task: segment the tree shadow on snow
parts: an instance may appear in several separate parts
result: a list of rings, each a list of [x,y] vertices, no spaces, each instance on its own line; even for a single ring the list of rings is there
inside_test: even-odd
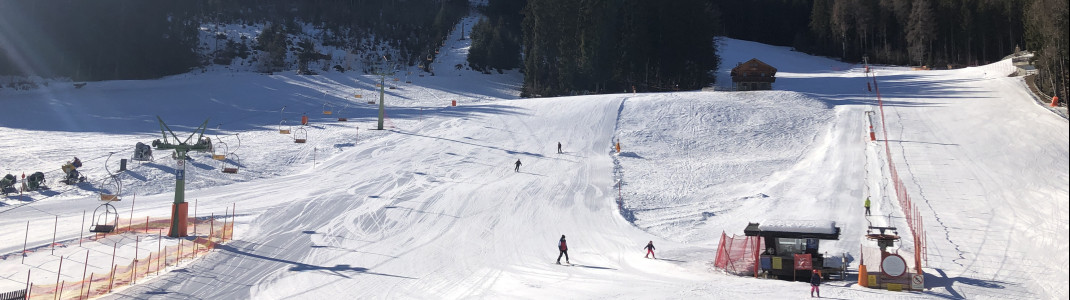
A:
[[[980,80],[968,78],[945,80],[938,77],[929,76],[924,72],[877,76],[877,86],[873,86],[871,80],[867,77],[842,77],[833,75],[816,77],[807,76],[803,77],[787,77],[779,78],[772,88],[776,90],[795,91],[808,95],[824,102],[831,107],[839,105],[877,105],[876,92],[879,88],[883,104],[887,106],[913,107],[918,106],[936,106],[936,104],[899,100],[920,98],[943,99],[950,101],[957,99],[964,99],[987,98],[990,91],[973,88],[963,88],[962,83]]]
[[[334,275],[346,278],[352,278],[346,273],[355,273],[356,275],[365,274],[384,276],[407,279],[416,279],[416,278],[398,275],[387,274],[383,273],[370,272],[368,268],[360,267],[354,267],[347,264],[340,264],[333,266],[320,266],[308,264],[265,256],[251,253],[240,250],[230,245],[218,245],[218,249],[236,254],[282,263],[293,265],[289,270],[301,272],[308,271],[320,271],[330,273]]]
[[[167,173],[174,173],[175,169],[171,167],[155,163],[146,163],[142,165],[144,165],[150,167],[155,168]]]
[[[138,173],[132,170],[127,170],[120,173],[121,174],[125,176],[128,176],[137,180],[140,181],[144,182],[148,180],[145,176]]]
[[[443,141],[453,142],[468,145],[503,151],[509,154],[518,154],[536,157],[544,157],[544,155],[536,153],[524,151],[517,151],[505,149],[499,147],[484,145],[477,144],[470,142],[438,137],[423,135],[410,132],[406,132],[397,130],[393,130],[392,132],[420,137],[435,139]]]

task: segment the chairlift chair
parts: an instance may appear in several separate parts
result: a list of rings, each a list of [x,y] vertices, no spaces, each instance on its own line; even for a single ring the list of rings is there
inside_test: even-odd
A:
[[[234,167],[228,167],[226,160],[221,160],[221,170],[223,173],[234,174],[238,173],[238,167],[241,163],[240,158],[236,153],[232,152],[228,152],[227,156],[228,155],[233,163],[231,165]],[[236,132],[235,134],[235,139],[237,140],[237,144],[234,150],[235,151],[240,147],[241,143],[240,138]]]
[[[340,122],[344,122],[348,121],[348,119],[344,117],[339,116],[337,120]],[[338,111],[338,114],[341,115],[344,110],[348,108],[348,104],[346,104],[346,106],[342,109]]]
[[[217,152],[215,148],[213,148],[212,157],[214,160],[218,160],[221,161],[226,159],[226,154],[229,150],[229,148],[227,144],[218,139],[218,136],[217,138],[217,142],[215,143],[222,145],[224,149],[222,150],[224,151]]]
[[[323,114],[326,115],[332,115],[333,113],[334,112],[330,109],[331,107],[332,106],[328,103],[324,103],[323,108]]]
[[[99,191],[100,200],[108,202],[117,201],[121,201],[120,188],[121,190],[121,183],[115,174],[108,178],[102,179],[100,184],[101,188]],[[102,188],[107,184],[107,179],[112,179],[115,185],[115,189],[114,191]]]
[[[100,200],[109,202],[114,201],[121,201],[120,193],[119,189],[121,189],[121,183],[117,177],[113,175],[106,178],[102,179],[99,185],[101,187],[99,191]],[[107,184],[108,179],[113,179],[116,188],[114,191],[107,189],[102,188]]]
[[[90,232],[97,233],[111,233],[117,228],[119,215],[117,209],[109,203],[112,201],[106,201],[94,210],[93,219],[93,223],[90,227]]]
[[[297,143],[306,143],[308,134],[306,129],[302,126],[297,129],[294,133],[294,142]]]
[[[115,152],[109,153],[109,155],[104,164],[105,169],[109,176],[101,180],[98,185],[99,187],[100,200],[109,202],[114,201],[120,201],[121,197],[122,183],[119,177],[120,174],[112,173],[108,167],[108,162],[110,158]],[[111,190],[104,188],[110,179],[114,188]]]
[[[232,167],[228,167],[226,160],[221,160],[221,167],[222,173],[233,174],[238,173],[238,165],[240,165],[240,159],[238,155],[234,153],[229,154],[231,160],[235,162],[232,164]]]
[[[280,134],[291,134],[291,126],[287,126],[286,124],[286,120],[282,120],[279,125],[278,129]]]

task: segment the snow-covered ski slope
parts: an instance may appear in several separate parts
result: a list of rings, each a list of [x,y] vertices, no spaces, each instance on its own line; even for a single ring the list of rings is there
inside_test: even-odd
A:
[[[730,276],[709,269],[721,231],[740,235],[747,223],[778,219],[833,220],[844,230],[841,240],[821,245],[823,250],[856,256],[868,221],[863,215],[862,198],[873,195],[875,222],[907,228],[887,186],[882,143],[869,142],[864,111],[875,110],[876,98],[867,92],[861,67],[745,41],[722,40],[720,82],[726,86],[728,68],[755,57],[779,68],[775,91],[650,93],[518,99],[519,73],[486,75],[452,68],[463,61],[468,41],[452,37],[435,64],[436,76],[401,75],[399,81],[388,80],[386,130],[375,130],[374,77],[351,73],[310,76],[224,73],[187,74],[159,80],[94,82],[81,89],[56,85],[36,92],[0,92],[0,173],[48,171],[52,190],[5,199],[0,209],[0,252],[19,252],[27,220],[33,224],[29,245],[50,244],[53,219],[59,215],[59,240],[77,239],[82,210],[93,210],[108,153],[119,152],[107,163],[114,172],[118,156],[130,157],[134,144],[158,138],[157,114],[182,136],[209,117],[209,133],[233,147],[241,138],[239,175],[220,174],[219,163],[198,152],[187,170],[187,201],[197,200],[200,211],[220,214],[232,204],[238,207],[235,241],[199,260],[114,294],[108,298],[212,299],[503,298],[805,298],[808,284]],[[928,291],[907,294],[860,288],[849,282],[827,282],[821,295],[838,298],[1068,298],[1068,122],[1032,101],[1021,79],[1003,76],[1011,71],[1008,61],[953,71],[914,71],[898,67],[875,67],[883,96],[893,159],[928,222]],[[169,215],[175,162],[159,150],[153,163],[135,164],[124,178],[125,193],[137,195],[134,219]],[[28,267],[34,269],[32,281],[53,282],[59,254],[75,260],[86,252],[75,246],[31,254],[24,265],[15,257],[0,261],[0,291],[22,288]],[[59,165],[74,156],[82,158],[90,182],[70,187],[57,182]],[[311,117],[306,145],[277,130],[297,123],[303,113]],[[566,234],[572,267],[555,265],[557,239]],[[61,275],[66,280],[80,278],[82,265],[68,262]],[[653,240],[659,260],[644,259],[643,245]],[[125,219],[130,204],[124,201],[119,208]],[[326,102],[335,114],[322,115]],[[623,215],[615,200],[623,198]],[[611,147],[619,139],[620,154]],[[108,265],[90,265],[102,272]]]

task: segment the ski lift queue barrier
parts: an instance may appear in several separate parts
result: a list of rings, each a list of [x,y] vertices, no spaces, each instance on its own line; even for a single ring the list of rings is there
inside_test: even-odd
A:
[[[233,233],[232,215],[231,218],[221,217],[219,221],[214,218],[201,219],[191,218],[188,223],[192,232],[196,232],[196,236],[192,240],[180,239],[178,244],[164,247],[159,247],[159,251],[151,252],[146,255],[141,255],[124,265],[115,264],[103,273],[92,273],[77,281],[62,281],[58,283],[50,279],[45,282],[39,282],[31,279],[30,288],[25,299],[86,299],[107,294],[118,288],[135,283],[140,279],[174,266],[185,260],[194,259],[208,253],[218,245],[231,240]],[[163,218],[142,223],[125,226],[116,230],[116,234],[127,232],[137,232],[143,234],[158,235],[170,227],[170,219]],[[89,258],[88,265],[105,265],[113,259],[109,256],[108,258]],[[99,234],[82,240],[97,241],[106,234]],[[153,248],[152,246],[142,245],[143,248]],[[5,259],[10,255],[4,255],[1,259]]]

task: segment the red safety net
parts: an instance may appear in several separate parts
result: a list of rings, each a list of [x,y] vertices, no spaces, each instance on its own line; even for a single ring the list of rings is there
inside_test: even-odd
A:
[[[717,253],[714,265],[715,268],[723,270],[728,273],[744,276],[754,274],[757,267],[758,256],[761,250],[764,249],[764,241],[760,238],[756,236],[738,236],[734,235],[729,237],[723,232],[717,249]]]

